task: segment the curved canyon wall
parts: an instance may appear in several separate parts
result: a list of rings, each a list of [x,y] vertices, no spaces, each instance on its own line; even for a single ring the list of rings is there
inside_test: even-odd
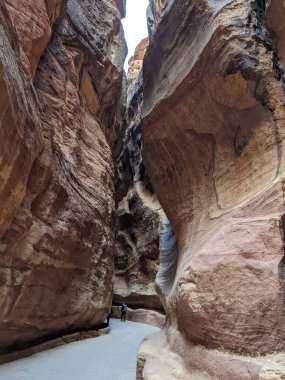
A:
[[[209,1],[205,0],[185,1],[151,1],[153,29],[143,66],[143,153],[144,163],[157,196],[173,227],[173,233],[169,231],[169,240],[173,239],[172,263],[176,255],[176,264],[167,268],[168,260],[163,254],[171,256],[168,249],[162,250],[162,265],[157,281],[167,311],[168,325],[164,332],[146,342],[142,347],[141,360],[148,358],[142,374],[146,380],[155,374],[164,379],[189,379],[190,375],[200,379],[282,379],[285,375],[285,359],[281,354],[285,349],[285,308],[284,207],[284,80],[282,68],[284,52],[284,18],[284,5],[282,1],[246,0]],[[259,354],[268,355],[280,352],[264,361],[255,359]]]
[[[126,129],[123,141],[123,147],[115,165],[116,220],[116,240],[114,252],[115,266],[114,303],[119,304],[124,301],[130,306],[136,308],[163,309],[155,288],[155,279],[159,264],[159,244],[160,222],[163,212],[150,184],[142,159],[141,118],[141,109],[143,96],[142,65],[145,52],[148,45],[147,37],[137,47],[133,57],[129,60],[126,123]]]
[[[112,301],[113,279],[115,270],[114,303],[126,302],[132,306],[167,310],[167,324],[161,333],[146,340],[141,349],[138,378],[184,379],[265,380],[282,379],[285,375],[285,351],[284,164],[284,24],[285,5],[283,0],[151,0],[147,15],[150,38],[139,45],[130,64],[128,89],[126,91],[123,64],[126,51],[120,19],[125,15],[125,2],[121,0],[38,0],[7,0],[0,2],[0,79],[1,85],[0,114],[0,352],[8,351],[71,330],[99,326],[108,313]],[[125,96],[127,100],[126,120],[122,121]]]
[[[123,1],[59,0],[19,1],[7,0],[0,5],[1,34],[0,67],[1,94],[0,163],[0,305],[0,350],[12,349],[32,342],[39,337],[55,335],[68,330],[99,325],[103,322],[111,304],[114,235],[113,230],[114,196],[112,149],[116,141],[118,127],[121,123],[120,104],[125,46],[120,19],[125,6]]]

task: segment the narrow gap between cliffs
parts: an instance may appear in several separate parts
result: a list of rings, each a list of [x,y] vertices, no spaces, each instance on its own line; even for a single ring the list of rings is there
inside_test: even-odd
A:
[[[126,72],[128,71],[128,62],[134,52],[136,47],[139,43],[143,39],[148,36],[146,17],[146,13],[149,2],[148,0],[128,0],[126,8],[126,17],[122,21],[124,29],[125,37],[127,43],[128,49],[128,54],[126,58],[124,67]]]

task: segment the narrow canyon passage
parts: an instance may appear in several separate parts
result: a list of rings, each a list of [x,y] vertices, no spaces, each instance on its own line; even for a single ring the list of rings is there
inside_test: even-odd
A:
[[[119,380],[130,380],[135,379],[136,369],[136,359],[140,344],[146,335],[159,331],[158,328],[138,323],[127,321],[123,323],[118,320],[112,319],[110,323],[111,329],[111,333],[100,337],[72,343],[34,355],[34,356],[9,363],[0,367],[0,380],[87,380],[91,379],[106,380],[114,379]]]
[[[0,364],[23,356],[23,349],[31,353],[54,346],[54,337],[63,336],[75,339],[98,334],[111,310],[117,319],[123,304],[127,304],[127,324],[114,319],[110,335],[78,342],[0,366],[0,380],[94,380],[135,380],[137,364],[137,380],[285,380],[285,74],[285,0],[2,0],[0,6]],[[157,329],[136,322],[153,324],[161,328],[159,334],[150,334]]]

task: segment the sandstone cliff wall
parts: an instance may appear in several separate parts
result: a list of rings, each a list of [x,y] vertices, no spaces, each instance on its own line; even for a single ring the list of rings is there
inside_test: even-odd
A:
[[[0,350],[8,349],[31,342],[40,337],[54,335],[72,329],[97,325],[103,322],[110,308],[113,273],[113,250],[114,238],[112,225],[114,209],[113,167],[111,150],[117,138],[117,127],[120,121],[120,104],[125,48],[120,18],[124,11],[124,2],[80,0],[58,1],[8,0],[0,5],[1,34],[0,67],[1,94],[0,99],[1,124],[0,133],[0,239]]]
[[[148,44],[148,39],[144,39],[138,46],[129,63],[126,122],[126,130],[123,140],[123,149],[116,162],[115,169],[116,213],[116,241],[114,253],[115,257],[115,266],[114,303],[119,304],[123,301],[127,302],[129,306],[135,307],[163,309],[155,289],[155,279],[159,264],[159,247],[160,219],[163,212],[150,184],[142,159],[141,118],[141,109],[143,96],[142,69],[143,58]]]
[[[191,0],[182,2],[151,2],[155,26],[144,61],[143,80],[143,155],[146,168],[159,200],[171,223],[174,235],[169,231],[169,238],[173,240],[174,252],[169,257],[173,263],[163,272],[164,265],[170,264],[166,257],[158,281],[168,315],[168,327],[161,338],[151,343],[161,347],[160,374],[162,378],[188,379],[186,374],[198,370],[197,378],[226,379],[269,378],[270,370],[279,379],[285,374],[284,357],[278,368],[264,370],[265,362],[249,364],[251,356],[285,350],[284,274],[284,81],[282,68],[283,58],[283,2],[266,1],[230,0],[223,1]],[[178,355],[174,361],[182,365],[174,377],[168,377],[172,367],[169,361],[166,373],[162,367],[168,361],[161,358],[167,347]],[[219,350],[206,355],[196,344],[227,352],[223,360]],[[233,353],[247,354],[249,359],[232,356],[232,367],[228,361]],[[145,378],[154,373],[146,369]]]

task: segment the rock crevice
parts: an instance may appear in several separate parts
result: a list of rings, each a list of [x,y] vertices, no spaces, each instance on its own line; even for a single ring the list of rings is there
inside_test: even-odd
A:
[[[119,304],[125,300],[130,307],[163,310],[155,289],[155,278],[158,270],[159,260],[159,238],[161,217],[164,213],[155,195],[144,166],[142,158],[142,149],[141,132],[142,128],[141,117],[141,109],[143,97],[142,88],[142,62],[148,43],[148,39],[144,39],[138,46],[129,64],[126,119],[126,130],[123,139],[122,150],[115,163],[116,220],[115,267],[114,303]]]

